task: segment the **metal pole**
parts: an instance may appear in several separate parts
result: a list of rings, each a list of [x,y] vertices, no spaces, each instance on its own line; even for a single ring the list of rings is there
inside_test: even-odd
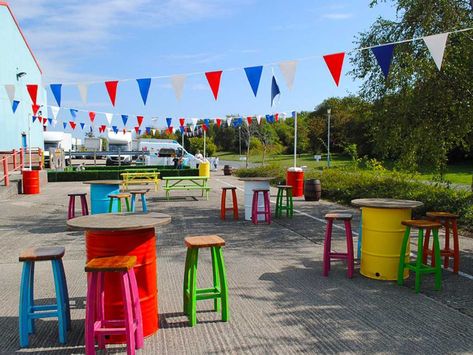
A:
[[[31,172],[32,168],[32,163],[31,146],[31,122],[32,118],[28,113],[28,139],[29,157],[29,169]]]
[[[96,152],[98,151],[94,150],[94,166],[96,166]]]
[[[183,148],[184,149],[185,149],[184,144],[185,143],[184,140],[184,132],[181,132],[181,138],[182,144],[181,144]]]
[[[239,154],[241,157],[241,128],[239,125]]]
[[[204,155],[204,161],[206,157],[206,131],[204,128],[204,152],[203,157]]]
[[[119,147],[118,150],[118,166],[121,166],[121,154],[120,153],[121,149]]]
[[[330,124],[331,118],[331,108],[327,109],[328,119],[328,123],[327,140],[327,166],[330,167],[330,130],[331,122]]]
[[[297,126],[297,113],[298,112],[294,111],[294,128],[295,132],[294,137],[294,168],[298,167],[297,166],[297,131],[298,133]]]

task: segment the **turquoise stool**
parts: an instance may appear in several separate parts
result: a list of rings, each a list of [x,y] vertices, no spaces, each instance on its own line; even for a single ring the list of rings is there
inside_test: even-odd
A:
[[[136,212],[136,195],[138,195],[138,193],[141,197],[142,207],[143,212],[148,212],[147,208],[146,193],[150,190],[132,190],[127,192],[131,194],[131,210],[132,212]]]
[[[23,268],[20,289],[19,318],[19,324],[20,346],[26,348],[29,344],[29,335],[35,333],[34,319],[43,318],[57,317],[59,322],[59,341],[63,344],[67,342],[67,330],[71,330],[71,324],[69,299],[64,269],[62,261],[65,251],[65,247],[39,247],[37,248],[30,248],[22,252],[19,257],[19,261],[23,263]],[[34,305],[34,267],[36,261],[51,261],[54,278],[56,297],[56,304],[44,305]]]

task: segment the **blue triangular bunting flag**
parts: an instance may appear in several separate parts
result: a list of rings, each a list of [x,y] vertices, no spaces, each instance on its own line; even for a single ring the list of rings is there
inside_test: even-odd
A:
[[[121,115],[124,126],[126,126],[128,118],[128,115]]]
[[[139,87],[140,92],[144,105],[146,105],[151,82],[151,78],[146,78],[142,79],[136,79]]]
[[[185,127],[181,126],[179,128],[182,135],[184,133],[185,129]]]
[[[61,107],[61,94],[62,84],[50,84],[50,88],[56,101],[59,107],[60,105]]]
[[[204,123],[208,128],[210,125],[210,119],[204,119]]]
[[[84,129],[85,123],[82,123],[81,121],[80,125],[82,130]]]
[[[388,45],[383,45],[371,48],[374,55],[378,63],[382,70],[385,77],[386,79],[388,75],[390,67],[392,61],[394,48],[394,44],[386,44]]]
[[[13,113],[15,113],[17,109],[20,102],[21,101],[15,100],[13,100],[12,105],[12,109]]]
[[[52,118],[48,118],[49,125],[52,125],[52,120],[53,122]]]
[[[63,122],[63,127],[65,130],[67,126],[67,122]]]
[[[32,122],[34,123],[36,121],[37,117],[36,116],[32,116]]]
[[[274,101],[275,97],[279,95],[280,94],[280,90],[278,84],[277,84],[275,76],[273,75],[272,79],[271,92],[271,106],[273,106]]]
[[[147,135],[148,133],[149,135],[151,131],[151,127],[145,127]]]
[[[166,118],[166,120],[168,128],[171,127],[172,122],[172,118]]]
[[[112,126],[112,128],[115,134],[119,133],[118,132],[118,127],[116,126]]]
[[[256,66],[254,67],[250,67],[244,68],[247,77],[251,87],[256,98],[258,90],[262,73],[263,67],[264,66]]]
[[[75,120],[77,116],[78,110],[76,109],[70,109],[70,112],[72,116],[73,120]]]

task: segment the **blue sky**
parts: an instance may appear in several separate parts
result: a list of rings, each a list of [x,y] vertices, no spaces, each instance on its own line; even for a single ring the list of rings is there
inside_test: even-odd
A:
[[[352,49],[355,34],[367,29],[377,16],[392,17],[396,14],[390,2],[370,9],[368,0],[337,1],[319,0],[224,0],[101,0],[11,0],[10,4],[44,70],[44,83],[56,83],[99,82],[89,85],[89,97],[87,105],[82,104],[76,85],[64,85],[62,107],[115,113],[114,124],[123,127],[119,114],[145,115],[144,127],[151,124],[150,117],[159,117],[156,126],[165,127],[164,117],[174,117],[173,125],[178,126],[178,117],[214,118],[228,114],[252,115],[299,110],[310,110],[326,98],[332,96],[343,96],[356,91],[358,84],[345,74],[351,69],[346,58],[340,86],[336,88],[321,55]],[[169,78],[153,80],[146,107],[142,103],[135,80],[119,83],[116,107],[112,107],[102,81],[140,78],[210,71],[224,69],[218,101],[214,100],[204,74],[187,76],[181,102],[176,100]],[[293,90],[289,91],[277,66],[277,62],[315,56],[315,58],[299,62]],[[264,67],[257,99],[253,94],[243,70],[224,71],[228,69],[267,64],[276,64]],[[281,90],[280,100],[273,108],[270,104],[271,73],[273,68]],[[70,121],[70,116],[67,109],[60,112],[60,120]],[[80,113],[77,122],[88,122],[87,113]],[[97,114],[96,124],[105,123],[104,115]],[[132,128],[137,120],[131,116],[127,128]],[[56,103],[50,94],[49,104]]]

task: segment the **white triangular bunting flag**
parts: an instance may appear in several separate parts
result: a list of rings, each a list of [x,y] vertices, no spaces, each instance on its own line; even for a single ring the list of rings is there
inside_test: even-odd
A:
[[[194,132],[195,130],[195,125],[191,124],[190,128],[191,126],[191,131]]]
[[[156,129],[151,129],[151,132],[153,136],[155,135],[156,131]]]
[[[285,79],[287,85],[290,90],[292,90],[293,86],[298,62],[294,60],[295,61],[288,61],[279,63],[279,67]]]
[[[88,98],[88,88],[87,84],[80,83],[77,85],[81,98],[82,102],[85,104],[87,104]]]
[[[51,111],[53,118],[53,120],[57,122],[57,118],[60,108],[61,107],[54,106],[50,106]]]
[[[230,128],[232,121],[232,117],[227,117],[226,120],[227,126],[229,126]]]
[[[288,115],[284,112],[282,113],[280,113],[279,118],[281,121],[285,121],[287,116]]]
[[[56,126],[58,122],[57,119],[53,119],[52,123],[53,121],[53,127],[57,127]]]
[[[175,94],[177,100],[180,101],[180,100],[182,96],[184,85],[186,79],[186,75],[175,75],[171,77],[171,81]]]
[[[258,115],[257,117],[257,121],[258,125],[261,123],[262,115]]]
[[[15,97],[15,85],[11,84],[8,84],[4,85],[6,92],[10,101],[12,104]]]
[[[113,113],[105,113],[105,116],[109,126],[111,125],[113,116]]]
[[[198,121],[198,119],[196,118],[192,118],[192,125],[195,126],[196,126],[196,125]]]
[[[438,69],[441,70],[444,54],[445,49],[448,37],[448,33],[439,34],[423,37],[423,39],[430,52],[431,55]]]

